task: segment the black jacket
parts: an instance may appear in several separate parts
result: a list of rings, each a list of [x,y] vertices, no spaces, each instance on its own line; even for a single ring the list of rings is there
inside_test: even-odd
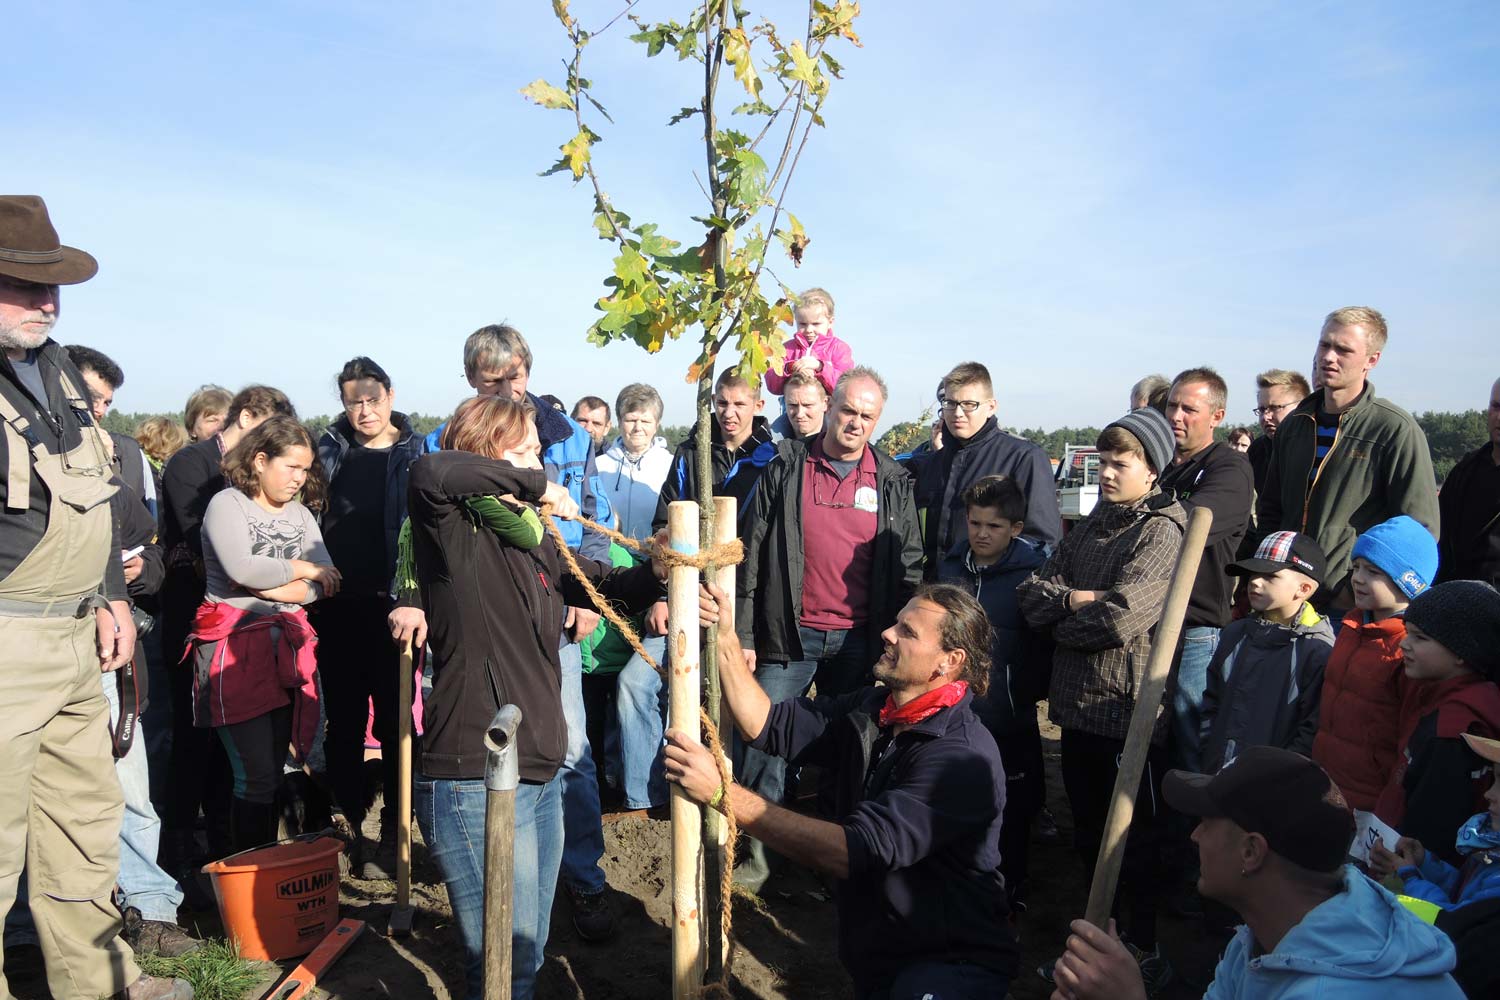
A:
[[[1053,651],[1051,639],[1043,631],[1031,629],[1021,612],[1017,586],[1045,563],[1046,557],[1039,544],[1023,536],[1014,540],[996,563],[982,568],[973,563],[969,541],[962,541],[942,559],[937,580],[959,586],[972,593],[984,609],[992,629],[990,679],[987,695],[974,701],[974,711],[1000,744],[1007,744],[1021,733],[1034,734],[1038,727],[1036,703],[1047,696]]]
[[[141,547],[141,571],[135,580],[127,583],[127,591],[132,601],[149,614],[155,615],[159,608],[159,594],[165,575],[164,551],[159,541],[157,521],[146,500],[146,481],[147,469],[140,446],[134,438],[122,433],[109,432],[114,445],[113,468],[122,489],[111,499],[120,526],[122,551]]]
[[[788,662],[803,659],[799,628],[805,562],[802,529],[802,487],[808,454],[806,443],[788,440],[781,442],[756,487],[750,520],[741,519],[747,534],[745,561],[737,578],[738,598],[737,628],[746,647],[755,649],[759,661]],[[890,626],[921,579],[922,561],[920,529],[907,472],[885,453],[870,444],[876,463],[879,523],[871,570],[867,629],[872,661],[881,648],[880,633]]]
[[[59,373],[64,371],[80,394],[87,391],[84,380],[61,346],[49,339],[37,351],[37,364],[47,390],[48,400],[36,400],[23,388],[13,366],[4,351],[0,351],[0,391],[29,423],[29,430],[49,453],[54,454],[76,448],[93,422],[87,398],[68,400],[62,390]],[[12,510],[5,473],[17,438],[11,429],[0,430],[0,581],[7,577],[32,551],[49,528],[51,493],[33,471],[29,478],[30,494],[20,510]],[[106,560],[99,593],[112,600],[128,599],[119,552],[122,547],[118,507],[112,506],[112,555]],[[45,416],[38,403],[45,404]]]
[[[999,869],[999,837],[1005,798],[1005,778],[996,742],[972,712],[972,694],[896,736],[878,727],[878,715],[890,692],[873,686],[837,698],[797,699],[776,703],[752,747],[799,764],[819,765],[831,772],[835,822],[843,826],[849,854],[849,877],[837,885],[839,955],[861,995],[889,982],[903,968],[919,962],[973,963],[1013,977],[1017,962],[1017,946],[1008,921],[1008,903]]]
[[[561,633],[566,604],[593,607],[578,580],[566,569],[549,535],[532,551],[513,547],[471,521],[461,500],[478,495],[511,494],[526,501],[540,498],[547,485],[543,470],[525,470],[469,452],[447,451],[425,455],[411,466],[408,502],[421,603],[427,612],[434,669],[434,690],[425,702],[421,770],[429,778],[474,779],[483,777],[486,755],[482,736],[499,706],[509,703],[521,708],[522,720],[517,740],[521,779],[536,782],[550,780],[564,759],[568,735],[562,707],[558,637]],[[629,614],[645,609],[663,592],[649,564],[619,570],[579,556],[579,566],[605,597],[621,602]]]
[[[1478,579],[1500,587],[1500,494],[1482,498],[1485,508],[1480,513],[1489,515],[1478,535],[1472,534],[1472,525],[1465,523],[1465,508],[1473,503],[1470,484],[1481,462],[1492,462],[1493,446],[1487,443],[1460,460],[1448,474],[1438,497],[1441,531],[1439,542],[1440,562],[1436,582],[1458,579]]]
[[[752,496],[761,473],[776,454],[776,444],[769,423],[758,415],[753,421],[751,434],[740,448],[731,453],[723,443],[722,434],[716,420],[711,419],[712,463],[715,496],[732,496],[736,498],[741,538],[745,537],[746,518]],[[697,500],[697,425],[678,447],[660,493],[653,531],[666,527],[668,504],[679,500]]]
[[[423,454],[425,440],[413,432],[407,415],[393,411],[390,422],[399,429],[400,433],[387,458],[384,498],[384,536],[386,572],[384,577],[389,581],[394,575],[400,529],[406,514],[410,467],[415,460]],[[348,451],[355,443],[354,431],[347,416],[340,416],[332,423],[319,442],[318,453],[328,484],[332,484]]]
[[[1257,493],[1262,490],[1273,458],[1275,438],[1270,435],[1262,434],[1253,440],[1245,455],[1251,466],[1254,486]]]
[[[1212,510],[1213,520],[1183,623],[1184,627],[1205,627],[1222,628],[1230,621],[1230,608],[1236,579],[1226,573],[1226,567],[1236,559],[1240,545],[1248,529],[1253,500],[1253,472],[1246,457],[1223,442],[1215,442],[1184,463],[1170,465],[1158,483],[1164,491],[1170,491],[1187,510],[1200,506]]]
[[[1329,621],[1317,614],[1310,603],[1305,603],[1296,620],[1288,626],[1275,623],[1256,615],[1234,621],[1224,628],[1208,668],[1201,720],[1201,762],[1204,773],[1215,774],[1226,761],[1251,746],[1273,746],[1310,756],[1317,727],[1324,672],[1335,638]]]
[[[925,459],[916,470],[915,501],[924,518],[924,545],[927,579],[935,579],[941,557],[968,536],[962,493],[982,477],[1000,474],[1013,478],[1027,499],[1024,534],[1051,550],[1062,538],[1061,517],[1050,459],[1040,446],[1002,430],[992,416],[976,434],[965,441],[955,438],[944,425],[942,448]]]

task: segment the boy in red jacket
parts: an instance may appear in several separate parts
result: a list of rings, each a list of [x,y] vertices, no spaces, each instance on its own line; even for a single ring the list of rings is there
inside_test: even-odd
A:
[[[1354,547],[1351,579],[1356,605],[1344,618],[1325,670],[1318,728],[1310,756],[1326,769],[1353,808],[1372,812],[1396,762],[1402,701],[1410,683],[1403,672],[1400,647],[1405,635],[1404,615],[1409,602],[1428,587],[1437,569],[1437,545],[1431,534],[1418,521],[1403,515],[1374,526],[1358,538]]]
[[[1480,581],[1451,581],[1425,592],[1410,603],[1406,613],[1406,635],[1401,645],[1406,677],[1413,682],[1402,706],[1399,749],[1393,771],[1376,804],[1375,814],[1404,834],[1430,846],[1440,858],[1455,866],[1460,861],[1451,832],[1484,807],[1484,794],[1492,779],[1488,766],[1461,738],[1464,733],[1490,738],[1500,734],[1500,689],[1494,681],[1500,676],[1500,592]]]

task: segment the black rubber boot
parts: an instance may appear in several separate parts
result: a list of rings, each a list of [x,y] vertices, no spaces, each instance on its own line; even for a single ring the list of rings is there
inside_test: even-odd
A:
[[[235,796],[231,808],[231,832],[233,852],[238,852],[268,844],[276,841],[279,817],[274,803],[255,803]]]

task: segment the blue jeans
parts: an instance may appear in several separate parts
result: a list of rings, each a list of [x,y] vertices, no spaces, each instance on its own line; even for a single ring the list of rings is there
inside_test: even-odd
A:
[[[625,804],[628,809],[647,809],[667,804],[668,794],[664,773],[663,740],[667,690],[659,673],[637,654],[628,661],[617,678],[616,705],[620,737]],[[660,663],[664,662],[666,643],[665,636],[643,637],[644,648]]]
[[[900,970],[888,986],[882,987],[857,995],[857,1000],[987,1000],[1006,997],[1009,981],[1005,975],[986,967],[970,963],[949,963],[932,961],[915,963]]]
[[[1194,772],[1201,772],[1202,711],[1209,664],[1218,646],[1220,628],[1196,626],[1184,629],[1173,704],[1171,762],[1173,767]]]
[[[580,646],[575,643],[564,642],[560,647],[562,700],[568,739],[565,759],[557,777],[560,782],[564,820],[563,877],[569,888],[584,894],[600,893],[606,888],[606,877],[599,863],[604,850],[598,780],[586,727],[586,716],[582,691],[582,660]]]
[[[115,769],[121,783],[125,804],[121,835],[120,868],[118,878],[121,908],[136,907],[144,919],[175,924],[183,893],[176,880],[157,865],[161,823],[151,802],[146,731],[143,726],[137,729],[136,737],[127,756],[116,761]],[[120,712],[116,677],[112,674],[103,674],[103,686],[110,709],[111,724],[117,724]]]
[[[757,662],[755,677],[773,704],[802,696],[816,679],[820,695],[845,693],[862,685],[870,667],[866,652],[866,630],[863,625],[847,630],[822,631],[805,626],[798,626],[804,659],[788,662]],[[773,803],[780,803],[784,797],[787,774],[787,760],[745,747],[737,736],[733,742],[736,768],[740,783]],[[742,863],[737,866],[737,882],[757,892],[770,875],[770,862],[763,844],[750,837]]]
[[[139,725],[129,754],[115,762],[115,771],[121,785],[125,803],[120,840],[120,861],[117,881],[119,908],[136,907],[143,919],[175,924],[183,896],[179,883],[156,864],[161,825],[150,799],[145,729]],[[36,931],[26,904],[27,893],[24,872],[12,910],[6,915],[4,937],[8,946],[37,942]],[[112,726],[119,721],[119,705],[116,674],[101,674]]]
[[[789,662],[757,662],[755,677],[773,704],[802,696],[816,678],[820,695],[843,693],[854,688],[870,667],[865,652],[866,640],[864,627],[826,632],[799,625],[803,659]],[[786,760],[744,747],[738,772],[741,784],[772,802],[780,803],[784,792]]]
[[[482,780],[437,780],[417,777],[414,800],[418,823],[431,857],[443,875],[465,954],[466,1000],[481,1000],[483,993],[484,846],[487,791]],[[542,784],[522,783],[515,792],[512,958],[512,995],[515,1000],[529,1000],[534,994],[536,977],[542,965],[561,858],[563,837],[563,814],[560,782],[557,778]]]

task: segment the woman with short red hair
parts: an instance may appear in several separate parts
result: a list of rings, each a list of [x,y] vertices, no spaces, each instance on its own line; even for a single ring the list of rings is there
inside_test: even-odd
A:
[[[464,401],[445,428],[441,451],[422,456],[411,468],[408,503],[411,559],[398,569],[398,583],[414,588],[401,599],[419,603],[426,612],[434,688],[424,700],[424,728],[414,802],[424,841],[442,872],[466,953],[467,996],[478,999],[483,987],[482,958],[486,729],[499,707],[517,705],[523,716],[515,741],[520,777],[515,806],[512,959],[512,996],[530,998],[542,961],[563,846],[563,813],[560,783],[555,779],[567,747],[557,640],[567,605],[591,607],[590,599],[548,538],[534,503],[550,504],[557,516],[576,517],[578,509],[565,488],[545,480],[533,408],[524,400],[478,396]],[[662,597],[661,575],[650,566],[617,569],[580,557],[577,564],[602,593],[633,614]]]

